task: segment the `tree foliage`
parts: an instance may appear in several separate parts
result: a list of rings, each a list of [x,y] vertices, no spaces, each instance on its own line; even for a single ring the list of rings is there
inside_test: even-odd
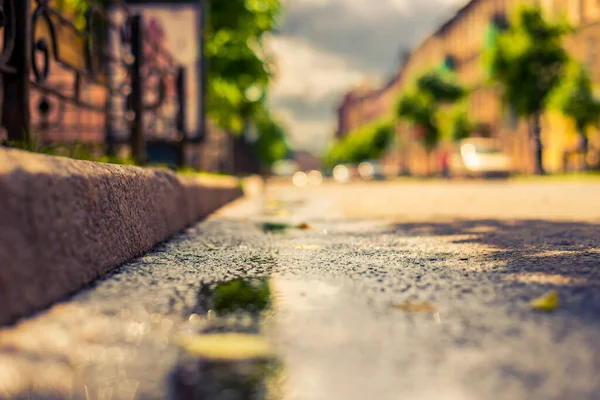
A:
[[[280,0],[233,0],[225,2],[218,0],[208,0],[209,16],[205,34],[206,45],[205,50],[208,66],[207,113],[221,127],[235,134],[242,133],[245,119],[255,120],[266,105],[268,88],[272,77],[272,61],[266,52],[263,45],[264,37],[275,27],[280,11]]]
[[[397,106],[397,113],[399,117],[407,120],[417,126],[422,133],[421,138],[426,149],[430,151],[436,146],[440,138],[440,130],[437,121],[437,107],[431,97],[417,91],[413,91],[405,94],[400,99]]]
[[[399,99],[396,108],[396,114],[399,118],[408,120],[416,126],[421,133],[421,139],[427,151],[433,150],[437,145],[441,137],[440,120],[440,108],[445,105],[449,105],[455,103],[467,95],[467,90],[457,82],[452,72],[432,71],[424,74],[417,78],[416,83],[414,88],[404,93]]]
[[[562,39],[570,28],[564,23],[550,23],[543,18],[541,10],[537,7],[522,7],[518,12],[512,24],[506,29],[498,34],[493,44],[486,52],[485,57],[490,76],[493,81],[500,83],[505,104],[512,105],[520,116],[529,117],[543,110],[547,102],[549,93],[559,84],[569,58],[567,53],[562,44]]]
[[[267,110],[263,109],[259,114],[255,120],[256,128],[259,133],[257,140],[253,144],[254,150],[264,166],[270,167],[274,162],[283,158],[289,153],[290,149],[286,139],[286,132],[281,123],[271,116]]]
[[[454,141],[459,141],[468,138],[477,128],[476,124],[469,118],[468,113],[466,107],[462,106],[458,106],[454,108],[449,116],[449,130],[448,135],[450,139]]]
[[[573,63],[568,69],[564,79],[554,92],[552,101],[553,105],[563,113],[574,121],[579,132],[583,132],[590,126],[597,123],[600,116],[600,101],[594,96],[591,77],[586,69],[580,64]]]
[[[435,102],[449,104],[453,103],[461,99],[467,94],[467,90],[461,85],[457,83],[454,75],[451,71],[445,72],[439,71],[441,72],[429,72],[422,75],[417,79],[417,87],[419,91],[431,97]]]
[[[349,162],[356,163],[371,159],[378,159],[388,147],[393,140],[395,135],[395,129],[394,125],[391,121],[383,120],[372,122],[349,134],[345,137],[332,145],[324,157],[324,163],[326,167],[331,168],[337,164]]]
[[[586,129],[593,125],[597,125],[600,117],[600,100],[596,98],[593,92],[592,80],[587,70],[580,64],[573,62],[568,69],[567,73],[562,82],[553,93],[552,103],[558,109],[566,116],[572,119],[575,123],[580,139],[579,150],[584,154],[584,169],[587,169],[587,157],[589,141]]]
[[[507,28],[497,35],[493,43],[484,55],[490,78],[501,85],[503,104],[510,107],[521,117],[531,118],[530,133],[535,145],[535,172],[543,175],[543,147],[541,139],[541,115],[546,108],[551,92],[559,85],[569,59],[568,54],[562,44],[563,36],[571,30],[566,23],[552,23],[545,20],[539,7],[526,6],[519,9],[511,24]]]

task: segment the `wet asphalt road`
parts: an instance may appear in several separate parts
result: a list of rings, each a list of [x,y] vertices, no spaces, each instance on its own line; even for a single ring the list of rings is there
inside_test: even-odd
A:
[[[286,185],[273,185],[261,196],[239,201],[99,281],[69,300],[0,333],[0,398],[160,399],[165,398],[237,399],[600,399],[600,184],[409,183],[403,182],[296,188]],[[277,350],[277,367],[266,377],[254,364],[209,362],[179,349],[178,337],[225,331],[260,333]],[[531,311],[527,302],[555,288],[560,293],[561,305],[551,313]],[[239,296],[225,305],[224,294],[244,289],[257,295]],[[406,302],[423,305],[416,313],[406,308]],[[263,223],[290,223],[287,228]],[[310,229],[297,228],[304,221]]]

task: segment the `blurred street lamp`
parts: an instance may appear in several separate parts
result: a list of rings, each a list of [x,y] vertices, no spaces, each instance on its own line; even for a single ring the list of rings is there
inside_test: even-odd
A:
[[[361,162],[358,167],[358,171],[361,177],[366,180],[369,180],[374,178],[375,170],[374,166],[369,162]]]
[[[321,184],[323,180],[323,176],[321,172],[317,170],[312,170],[307,173],[308,180],[308,184],[313,186],[317,186]]]
[[[339,183],[346,183],[350,181],[350,172],[348,168],[344,165],[337,165],[333,170],[333,176],[335,180]]]
[[[307,186],[308,182],[308,176],[305,172],[299,171],[293,174],[292,181],[295,185],[299,187],[303,187]]]

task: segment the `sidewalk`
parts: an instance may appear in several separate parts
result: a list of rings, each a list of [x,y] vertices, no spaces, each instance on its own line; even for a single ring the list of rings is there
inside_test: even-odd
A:
[[[261,197],[240,199],[101,279],[91,287],[14,326],[0,329],[0,393],[37,399],[60,398],[190,399],[270,398],[319,400],[474,399],[598,399],[600,364],[600,269],[600,213],[590,214],[596,222],[556,215],[569,198],[572,207],[589,212],[600,190],[600,185],[502,185],[391,185],[377,184],[300,188],[289,185],[268,186]],[[244,356],[249,348],[216,341],[222,333],[249,334],[272,346],[278,368],[258,368]],[[560,304],[554,311],[538,312],[528,303],[552,290],[559,292]],[[449,198],[465,200],[448,202],[450,214],[435,216]],[[281,230],[265,229],[264,222],[286,224]],[[469,220],[464,213],[474,207],[479,212]],[[205,348],[194,351],[188,344],[195,341]],[[310,228],[298,229],[299,222],[306,222]],[[214,351],[206,352],[206,338]]]
[[[167,170],[115,165],[48,156],[9,149],[0,149],[0,267],[0,324],[6,324],[22,316],[45,307],[82,287],[110,270],[139,255],[225,204],[242,195],[239,180],[227,177],[219,178],[187,176],[179,176]]]

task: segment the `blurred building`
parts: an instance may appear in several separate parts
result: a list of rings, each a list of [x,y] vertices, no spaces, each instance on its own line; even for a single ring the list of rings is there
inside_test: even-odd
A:
[[[565,41],[565,46],[572,56],[588,66],[596,85],[600,85],[600,1],[594,0],[472,0],[457,11],[454,16],[439,27],[416,47],[399,69],[396,76],[384,87],[375,89],[349,92],[344,98],[338,112],[338,138],[343,137],[353,130],[372,120],[383,116],[392,111],[396,100],[401,91],[412,83],[417,75],[425,70],[444,65],[455,70],[461,83],[473,90],[469,99],[469,117],[483,128],[481,133],[501,139],[506,149],[513,156],[516,170],[530,173],[533,169],[533,151],[525,120],[519,120],[509,111],[502,110],[498,93],[485,83],[486,79],[481,53],[493,38],[495,30],[502,26],[517,6],[524,4],[539,4],[550,20],[565,16],[576,29]],[[548,112],[543,118],[543,140],[545,147],[544,162],[548,171],[557,171],[563,168],[565,160],[564,154],[577,146],[577,137],[573,123],[554,112]],[[398,126],[398,141],[383,160],[397,165],[399,172],[407,171],[419,175],[438,168],[435,158],[427,159],[418,139],[418,132],[402,121]],[[590,138],[591,147],[600,148],[600,138],[597,131]]]
[[[294,151],[293,158],[298,164],[300,171],[320,170],[321,166],[321,162],[319,158],[313,154],[307,151]]]
[[[389,111],[389,105],[392,104],[397,94],[401,80],[397,74],[382,87],[374,87],[366,83],[361,84],[354,88],[345,95],[338,109],[338,126],[335,135],[337,139],[341,139],[350,132],[380,117]]]

